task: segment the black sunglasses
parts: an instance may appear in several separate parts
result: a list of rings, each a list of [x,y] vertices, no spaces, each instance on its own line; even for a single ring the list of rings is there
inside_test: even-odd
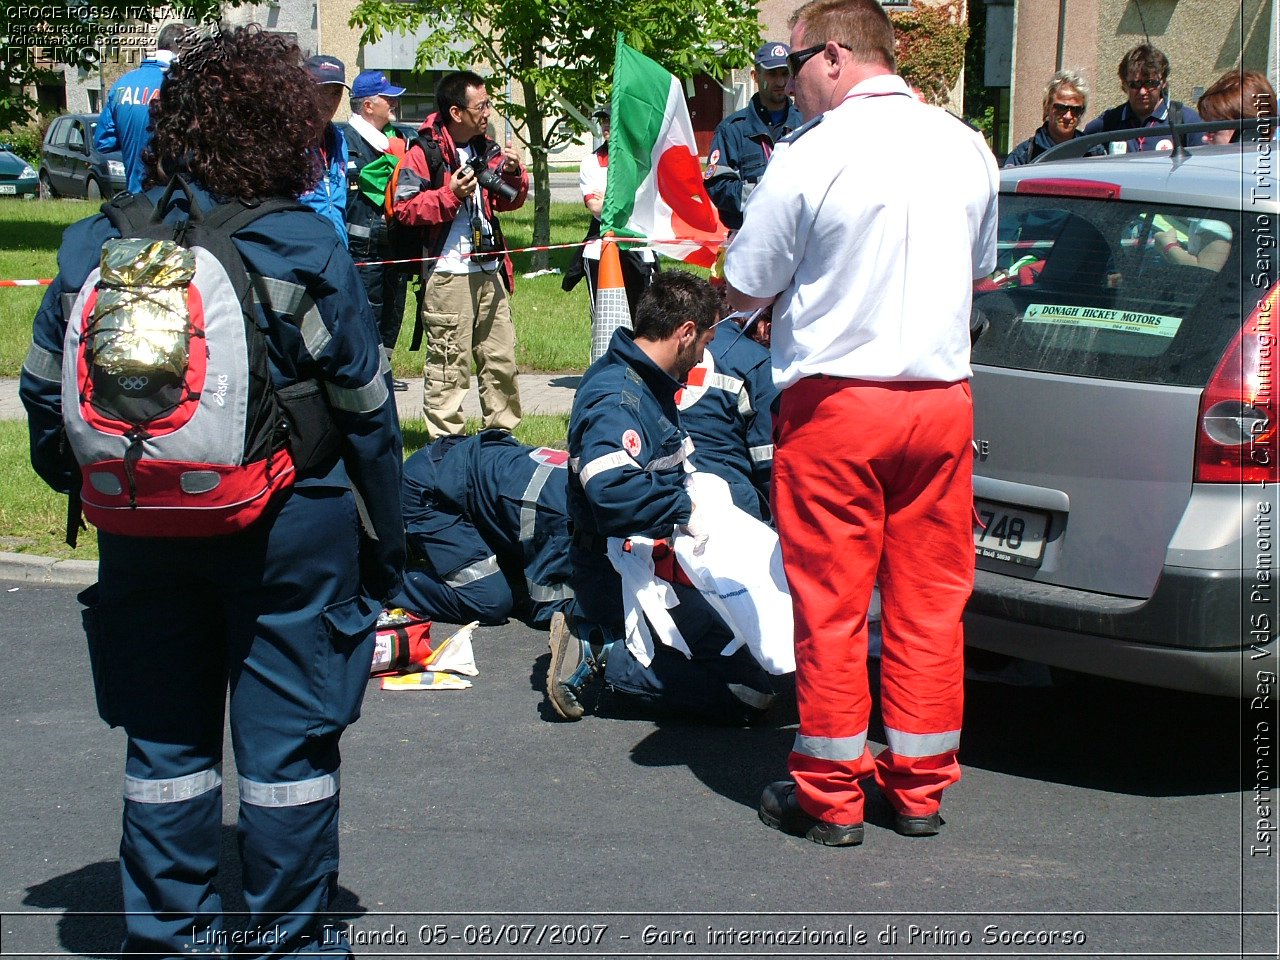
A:
[[[1074,105],[1055,102],[1051,104],[1051,108],[1055,113],[1064,114],[1068,114],[1078,117],[1083,114],[1085,107],[1082,105]]]
[[[808,60],[825,49],[826,42],[790,53],[785,60],[790,76],[794,78]],[[852,52],[852,47],[842,43],[836,45]]]

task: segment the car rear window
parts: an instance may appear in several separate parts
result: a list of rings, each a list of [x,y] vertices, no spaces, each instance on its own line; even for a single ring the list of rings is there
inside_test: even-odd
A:
[[[974,363],[1058,374],[1173,385],[1203,386],[1242,322],[1243,305],[1254,308],[1260,291],[1247,281],[1251,258],[1242,266],[1242,252],[1257,248],[1251,220],[1238,211],[1171,205],[1002,194],[997,271],[974,286],[975,320],[990,324],[973,348]]]

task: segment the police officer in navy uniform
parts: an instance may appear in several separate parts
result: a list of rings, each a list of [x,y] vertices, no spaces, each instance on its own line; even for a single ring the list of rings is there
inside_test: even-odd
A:
[[[255,293],[248,307],[266,334],[270,375],[278,388],[311,378],[321,384],[341,450],[305,473],[256,522],[241,532],[199,539],[99,534],[99,582],[81,596],[99,713],[128,734],[121,855],[126,956],[222,955],[229,942],[215,881],[222,845],[224,703],[228,705],[238,780],[240,857],[249,928],[236,938],[237,955],[350,954],[343,928],[327,920],[337,889],[341,733],[360,714],[381,603],[400,591],[405,541],[399,503],[401,444],[396,413],[371,316],[352,261],[332,230],[310,210],[288,209],[266,214],[233,236]],[[314,90],[295,44],[279,35],[239,27],[199,40],[169,74],[165,95],[155,104],[150,174],[159,183],[178,171],[191,179],[191,196],[207,211],[217,195],[249,201],[296,197],[317,174],[305,157],[315,131]],[[59,254],[59,273],[40,306],[19,388],[28,414],[33,466],[59,492],[80,484],[79,470],[62,439],[61,355],[69,305],[117,231],[103,215],[71,226]],[[199,138],[224,128],[242,165],[230,172],[219,149],[204,155]],[[162,214],[177,225],[194,208],[178,190]],[[361,570],[361,512],[370,523]],[[159,202],[166,188],[154,187],[146,196]]]
[[[726,227],[735,231],[743,225],[743,208],[752,189],[763,175],[776,143],[801,125],[802,119],[786,92],[790,78],[786,59],[791,50],[787,44],[777,41],[764,43],[756,54],[752,76],[758,87],[747,106],[725,118],[717,127],[711,144],[704,178],[708,192]]]
[[[567,499],[567,452],[522,444],[504,431],[490,430],[470,437],[446,436],[413,454],[404,465],[402,503],[411,558],[402,593],[394,603],[429,617],[456,623],[502,624],[515,611],[529,625],[546,629],[556,612],[577,616],[569,579],[569,529]]]
[[[572,623],[560,614],[553,619],[547,689],[551,708],[564,719],[579,720],[591,705],[586,688],[601,675],[610,690],[721,722],[742,723],[758,717],[774,699],[771,679],[743,647],[727,658],[719,653],[734,637],[696,589],[671,578],[680,604],[670,612],[694,655],[691,659],[659,643],[651,665],[645,668],[621,642],[625,635],[621,579],[606,555],[608,537],[671,539],[678,527],[695,538],[705,536],[684,482],[693,443],[681,425],[674,397],[713,336],[720,300],[707,282],[682,271],[660,273],[641,298],[634,330],[616,330],[607,353],[587,370],[575,396],[569,429],[569,509],[572,526],[571,581],[582,616]]]
[[[769,489],[773,462],[772,409],[778,395],[772,379],[770,351],[750,337],[737,320],[728,316],[717,325],[715,335],[676,399],[681,423],[693,440],[692,463],[697,469],[715,474],[727,482],[735,505],[758,520],[769,521]],[[758,317],[740,319],[758,322]]]

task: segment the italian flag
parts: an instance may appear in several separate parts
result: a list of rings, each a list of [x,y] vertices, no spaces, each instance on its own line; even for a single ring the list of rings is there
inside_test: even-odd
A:
[[[619,237],[644,237],[661,254],[693,264],[710,267],[727,233],[705,189],[694,135],[682,84],[659,64],[626,45],[618,33],[611,107],[611,128],[606,195],[601,219],[601,233],[613,232]]]

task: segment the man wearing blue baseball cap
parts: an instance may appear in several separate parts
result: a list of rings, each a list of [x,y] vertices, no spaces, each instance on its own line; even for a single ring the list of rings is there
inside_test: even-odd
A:
[[[752,74],[757,90],[746,107],[724,119],[716,129],[708,157],[705,180],[709,195],[719,211],[723,223],[731,230],[740,229],[743,219],[742,210],[751,191],[763,175],[776,142],[800,125],[802,121],[787,92],[789,73],[787,66],[788,45],[777,40],[763,43],[756,54]]]
[[[381,70],[364,70],[354,78],[351,89],[351,116],[349,122],[348,196],[346,214],[350,253],[357,264],[378,329],[384,352],[389,363],[398,338],[404,313],[408,272],[404,266],[384,262],[395,258],[393,239],[385,208],[386,185],[406,147],[405,139],[394,126],[401,96],[406,89],[393,85]],[[407,389],[407,382],[394,380],[395,389]]]

